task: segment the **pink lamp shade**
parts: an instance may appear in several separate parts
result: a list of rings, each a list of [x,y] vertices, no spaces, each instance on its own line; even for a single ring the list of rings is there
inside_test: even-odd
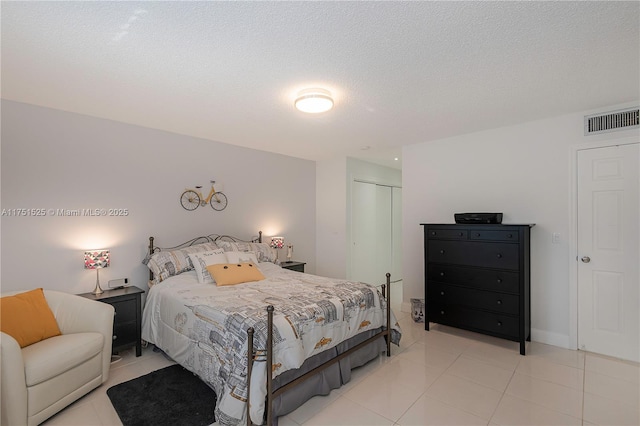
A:
[[[96,285],[92,293],[96,295],[99,295],[103,293],[103,291],[100,286],[99,277],[99,269],[109,267],[110,263],[110,254],[109,250],[103,249],[104,250],[85,251],[84,256],[84,269],[96,269]]]
[[[93,251],[85,251],[84,256],[84,269],[96,269],[109,267],[110,263],[110,254],[109,250],[97,250]]]
[[[270,247],[276,249],[280,249],[284,247],[284,239],[285,238],[276,236],[277,237],[272,237],[271,240]]]

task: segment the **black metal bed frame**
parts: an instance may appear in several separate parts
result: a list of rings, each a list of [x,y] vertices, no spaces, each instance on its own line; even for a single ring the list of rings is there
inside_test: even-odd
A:
[[[292,388],[324,370],[360,349],[368,345],[381,337],[386,339],[386,356],[391,357],[391,316],[390,273],[386,273],[386,284],[381,285],[383,296],[386,300],[386,327],[371,337],[311,370],[274,391],[272,370],[269,366],[273,366],[273,319],[275,308],[271,304],[267,308],[267,327],[266,354],[260,355],[264,350],[254,349],[254,336],[255,330],[251,327],[247,329],[247,393],[246,414],[247,426],[253,426],[250,416],[250,395],[251,377],[254,362],[266,362],[267,388],[267,393],[265,409],[266,415],[266,425],[271,426],[273,421],[273,402],[275,398]],[[257,238],[249,241],[226,235],[211,234],[206,236],[198,237],[174,247],[164,248],[154,247],[154,237],[149,237],[148,256],[153,255],[156,251],[176,249],[191,246],[199,243],[221,241],[219,240],[253,242],[262,242],[262,231],[259,231]],[[153,274],[150,270],[150,280],[153,280]]]

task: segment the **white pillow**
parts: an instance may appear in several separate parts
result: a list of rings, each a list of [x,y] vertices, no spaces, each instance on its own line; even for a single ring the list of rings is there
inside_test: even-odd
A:
[[[199,283],[215,283],[214,279],[211,276],[207,269],[209,265],[228,263],[227,257],[223,249],[219,248],[214,250],[189,254],[192,263],[193,263],[197,278]]]
[[[179,249],[163,251],[159,251],[143,261],[153,273],[154,284],[162,281],[170,277],[193,269],[193,263],[188,256],[190,253],[203,252],[221,248],[214,243],[201,243]]]
[[[232,264],[241,263],[253,263],[254,265],[258,265],[258,261],[255,252],[231,251],[224,252],[227,257],[228,263],[234,263]]]
[[[271,248],[269,244],[265,243],[241,242],[234,242],[219,240],[215,243],[227,252],[231,251],[248,252],[254,252],[259,262],[270,262],[275,263],[277,259],[277,253],[276,249]]]

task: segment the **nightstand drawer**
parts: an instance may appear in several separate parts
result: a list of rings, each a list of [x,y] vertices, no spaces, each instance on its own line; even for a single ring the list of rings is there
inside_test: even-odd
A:
[[[287,262],[281,262],[280,266],[285,269],[304,273],[305,271],[305,262],[289,261]]]
[[[135,321],[137,316],[136,313],[136,303],[135,299],[130,299],[132,300],[127,300],[114,302],[110,302],[115,309],[114,323],[118,324]]]
[[[115,325],[114,327],[113,342],[112,346],[115,348],[121,347],[125,345],[135,345],[137,342],[137,335],[136,330],[135,323],[131,324],[127,324]]]

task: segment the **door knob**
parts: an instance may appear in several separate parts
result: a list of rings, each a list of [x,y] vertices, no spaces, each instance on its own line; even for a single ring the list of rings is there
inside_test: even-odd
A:
[[[591,259],[587,256],[583,256],[581,259],[582,262],[585,263],[589,263]]]

